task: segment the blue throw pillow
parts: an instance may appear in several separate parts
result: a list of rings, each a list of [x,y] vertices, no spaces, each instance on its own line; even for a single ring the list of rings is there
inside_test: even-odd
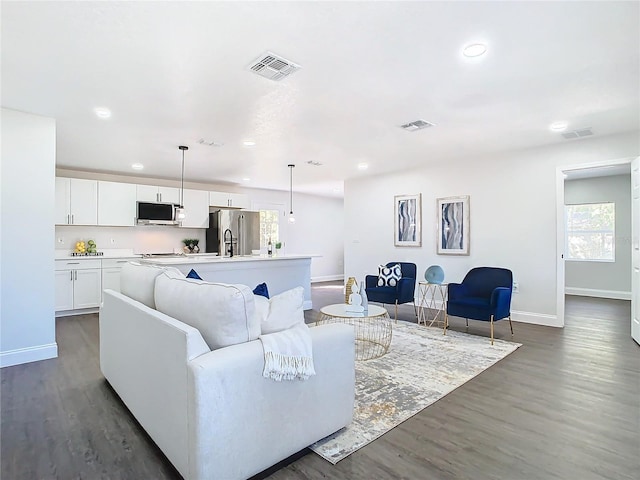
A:
[[[258,285],[257,285],[253,291],[254,294],[263,296],[269,299],[269,294],[268,289],[266,283],[262,283]]]
[[[194,269],[191,269],[189,273],[187,274],[186,278],[196,279],[198,280],[202,280],[202,279],[197,273]]]

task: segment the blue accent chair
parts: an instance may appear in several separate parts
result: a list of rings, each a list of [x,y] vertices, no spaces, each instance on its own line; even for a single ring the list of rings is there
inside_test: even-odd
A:
[[[491,344],[494,344],[494,322],[508,317],[512,336],[513,330],[510,313],[510,306],[512,294],[513,280],[512,272],[508,269],[492,267],[478,267],[470,270],[461,283],[449,283],[444,330],[445,336],[448,325],[448,315],[465,318],[468,326],[468,319],[491,322]]]
[[[390,266],[397,264],[401,265],[401,279],[395,287],[387,286],[381,287],[377,287],[378,275],[367,275],[365,278],[365,289],[368,300],[374,302],[385,304],[395,304],[395,319],[397,323],[397,315],[398,305],[401,304],[413,302],[415,311],[417,312],[414,298],[416,279],[416,265],[413,263],[399,262],[390,262],[385,265]]]

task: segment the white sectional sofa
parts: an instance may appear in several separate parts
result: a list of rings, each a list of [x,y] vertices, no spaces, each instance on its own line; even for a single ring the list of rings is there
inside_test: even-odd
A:
[[[192,321],[194,312],[206,312],[221,299],[212,301],[209,296],[221,294],[214,287],[182,278],[152,266],[126,265],[122,272],[121,282],[122,294],[106,289],[100,313],[100,366],[105,377],[135,417],[185,479],[243,479],[258,473],[350,423],[352,419],[354,399],[354,330],[346,325],[329,325],[310,328],[316,374],[305,381],[274,381],[263,377],[264,356],[261,341],[256,339],[252,294],[248,287],[236,286],[225,290],[225,321],[230,324],[232,315],[241,326],[240,333],[225,331],[223,341],[236,343],[212,350],[199,330],[178,319],[156,310],[155,298],[159,296],[163,305],[172,305],[176,315]]]

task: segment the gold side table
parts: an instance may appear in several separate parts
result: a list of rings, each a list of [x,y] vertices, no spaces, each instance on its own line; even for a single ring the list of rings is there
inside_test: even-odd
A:
[[[369,304],[367,310],[363,312],[351,312],[346,309],[349,305],[343,304],[334,304],[320,308],[320,317],[316,325],[331,323],[343,323],[355,326],[356,348],[355,356],[356,360],[368,360],[381,357],[388,352],[392,337],[392,324],[387,310],[379,306]]]
[[[447,291],[448,283],[438,284],[421,281],[419,285],[418,324],[424,323],[426,326],[428,321],[430,321],[429,326],[433,326],[436,322],[439,324],[444,325],[447,296]],[[433,318],[429,319],[431,311],[435,312]]]

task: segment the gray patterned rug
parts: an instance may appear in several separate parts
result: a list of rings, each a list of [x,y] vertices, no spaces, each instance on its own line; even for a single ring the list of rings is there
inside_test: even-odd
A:
[[[366,445],[479,374],[517,349],[522,344],[498,340],[491,347],[489,338],[451,331],[444,336],[441,328],[431,328],[403,322],[393,325],[393,337],[389,352],[379,359],[356,362],[356,393],[353,422],[343,429],[313,444],[310,448],[325,459],[334,464]]]

